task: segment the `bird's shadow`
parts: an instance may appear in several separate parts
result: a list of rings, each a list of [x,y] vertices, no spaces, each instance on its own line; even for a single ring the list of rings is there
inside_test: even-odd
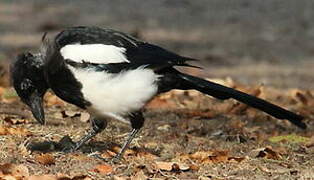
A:
[[[68,136],[64,136],[60,141],[51,141],[35,142],[31,142],[26,145],[26,147],[29,151],[34,152],[48,153],[51,152],[63,152],[67,153],[64,149],[68,149],[76,143]],[[121,147],[120,145],[113,142],[92,141],[83,145],[78,151],[84,153],[84,154],[88,154],[96,152],[103,152],[108,151],[106,150],[112,151],[113,147]],[[156,152],[150,149],[144,148],[134,148],[132,149],[136,152],[146,152],[152,154],[156,156],[159,156],[160,152]]]

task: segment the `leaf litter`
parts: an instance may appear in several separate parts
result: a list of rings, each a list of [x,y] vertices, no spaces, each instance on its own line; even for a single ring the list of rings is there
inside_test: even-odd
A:
[[[309,154],[314,151],[314,136],[313,131],[300,131],[288,123],[274,119],[252,108],[232,100],[220,101],[195,91],[179,91],[175,90],[156,97],[147,105],[145,114],[147,118],[145,127],[126,152],[123,159],[117,163],[106,162],[90,155],[96,152],[102,157],[109,159],[115,156],[120,150],[124,138],[116,138],[130,130],[122,124],[112,121],[104,132],[94,138],[78,152],[68,154],[60,153],[61,149],[71,144],[89,128],[90,115],[64,102],[49,92],[45,97],[46,114],[49,118],[46,126],[37,125],[32,118],[9,114],[1,114],[2,123],[0,125],[0,158],[0,179],[86,179],[98,179],[102,178],[115,179],[121,179],[176,178],[187,179],[211,177],[221,178],[236,177],[243,177],[242,172],[247,172],[246,177],[258,176],[262,178],[284,174],[292,178],[309,177],[304,170],[304,167],[314,167],[313,160]],[[213,79],[215,81],[276,103],[303,115],[311,128],[314,113],[313,108],[314,103],[313,92],[301,90],[278,90],[261,86],[249,87],[238,83],[230,79]],[[0,88],[1,106],[12,107],[12,111],[16,110],[16,106],[23,107],[14,94],[5,88]],[[275,170],[279,166],[284,169],[280,172]],[[259,169],[253,174],[249,174],[253,169]],[[13,96],[8,96],[9,91]]]

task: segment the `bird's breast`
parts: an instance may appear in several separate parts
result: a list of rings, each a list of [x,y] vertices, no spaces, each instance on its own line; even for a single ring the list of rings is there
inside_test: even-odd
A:
[[[69,67],[75,77],[82,85],[81,91],[84,97],[87,101],[91,102],[91,106],[87,109],[92,113],[98,115],[105,115],[108,113],[114,113],[122,115],[130,112],[138,110],[146,104],[157,92],[157,83],[159,76],[149,69],[145,69],[141,67],[136,69],[124,71],[118,73],[96,72],[91,69],[76,69],[72,67]]]

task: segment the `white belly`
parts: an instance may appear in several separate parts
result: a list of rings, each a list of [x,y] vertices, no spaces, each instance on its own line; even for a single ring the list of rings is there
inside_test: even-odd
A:
[[[138,110],[146,104],[157,92],[157,85],[156,83],[160,75],[156,75],[152,70],[148,69],[138,68],[139,69],[125,71],[117,74],[112,74],[104,72],[95,72],[91,70],[79,70],[69,67],[77,79],[83,86],[81,90],[84,96],[84,98],[92,104],[88,109],[90,112],[96,116],[105,116],[109,113],[115,113],[113,114],[123,115],[130,112]]]

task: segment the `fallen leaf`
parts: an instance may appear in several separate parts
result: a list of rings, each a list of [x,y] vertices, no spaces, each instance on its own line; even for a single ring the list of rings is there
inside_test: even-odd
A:
[[[154,160],[158,158],[159,157],[151,153],[144,151],[140,151],[136,153],[136,156],[141,158],[145,158],[147,160]]]
[[[80,121],[83,122],[88,122],[90,118],[90,114],[86,112],[81,112],[80,117]]]
[[[55,158],[50,154],[41,154],[39,155],[38,155],[35,157],[36,161],[43,165],[50,165],[55,164]]]
[[[302,93],[300,92],[296,92],[295,96],[295,100],[296,99],[300,102],[305,105],[308,105],[308,100],[306,96]]]
[[[169,124],[167,124],[157,127],[157,130],[165,131],[169,131],[171,127]]]
[[[8,88],[10,89],[5,89],[5,90],[2,95],[1,98],[2,96],[2,102],[9,104],[10,104],[18,100],[18,98],[17,94],[13,88]]]
[[[231,77],[226,77],[225,79],[221,79],[215,78],[216,79],[212,78],[206,78],[206,80],[213,82],[229,87],[234,88],[236,83],[235,82]]]
[[[214,163],[227,162],[231,161],[240,162],[244,160],[246,158],[244,157],[239,157],[229,156],[229,155],[228,151],[218,150],[214,150],[216,151],[199,151],[192,154],[184,154],[180,156],[180,159],[184,161],[189,159],[192,160],[196,161],[199,163]]]
[[[61,119],[65,118],[63,117],[63,113],[61,112],[57,112],[55,113],[54,114],[54,118]]]
[[[50,107],[51,106],[64,106],[65,104],[65,102],[61,100],[61,99],[54,95],[50,92],[46,93],[46,94],[44,98],[46,106]]]
[[[31,176],[27,179],[30,180],[58,180],[58,178],[56,176],[52,175],[33,175],[35,176]]]
[[[2,177],[1,176],[1,180],[18,180],[21,178],[17,178],[11,175],[6,175]]]
[[[17,118],[11,117],[5,117],[4,120],[6,122],[13,125],[22,124],[23,124],[30,122],[26,119]]]
[[[191,111],[185,110],[187,111],[182,112],[186,115],[190,117],[194,117],[207,118],[211,118],[215,117],[217,113],[214,112],[209,110],[202,110],[204,111],[198,110],[189,110]]]
[[[99,173],[103,175],[108,175],[112,173],[113,171],[113,167],[109,165],[105,164],[99,164],[101,165],[97,165],[93,170],[95,172]]]
[[[109,150],[106,150],[105,152],[101,154],[101,157],[106,159],[107,158],[112,158],[116,155],[118,154],[114,152]]]
[[[229,160],[228,151],[216,151],[212,154],[214,155],[209,155],[208,158],[203,160],[203,163],[214,163],[225,162]]]
[[[213,154],[213,152],[211,151],[198,151],[188,156],[192,159],[201,161],[208,158],[208,156],[214,155]]]
[[[237,162],[241,162],[247,158],[243,157],[228,157],[229,162],[230,161],[233,160]]]
[[[6,89],[4,87],[0,87],[0,95],[1,97],[4,93]]]
[[[80,113],[76,111],[66,110],[64,112],[63,110],[64,116],[65,117],[71,117],[71,118],[79,115]]]
[[[129,179],[129,177],[121,176],[113,176],[113,179],[116,180],[125,180]]]
[[[157,97],[153,99],[147,104],[145,106],[146,109],[170,109],[168,108],[172,109],[177,107],[177,106],[173,101],[165,99],[159,98],[161,97]]]
[[[190,169],[190,166],[184,163],[175,162],[177,163],[174,163],[178,165],[178,169],[182,171],[186,171]]]
[[[132,179],[139,180],[147,180],[148,178],[144,173],[142,170],[140,171],[139,171],[134,175],[136,176],[132,177]]]
[[[164,171],[186,171],[190,169],[190,165],[189,167],[187,164],[176,162],[162,162],[158,161],[156,162],[155,163],[157,168]]]
[[[199,170],[199,166],[198,166],[194,164],[192,164],[191,166],[190,164],[190,169],[194,171],[198,171]]]
[[[309,141],[304,145],[308,148],[314,147],[314,136],[312,136]]]
[[[29,177],[29,171],[27,167],[21,164],[19,165],[7,163],[7,164],[0,165],[0,172],[2,172],[2,174],[6,175],[10,175],[15,177],[16,178],[25,178]]]
[[[157,162],[159,161],[155,162],[156,165],[158,169],[166,171],[171,171],[172,170],[173,162]]]
[[[271,149],[271,147],[267,147],[263,149],[264,150],[259,151],[258,155],[255,157],[260,158],[264,158],[278,160],[282,158],[280,154],[277,152]]]
[[[293,99],[294,99],[298,102],[299,102],[304,105],[306,106],[311,105],[311,106],[314,105],[314,97],[311,92],[307,90],[306,91],[298,90],[299,89],[292,91],[292,94],[291,92]]]
[[[30,132],[27,130],[23,128],[11,128],[13,127],[1,126],[0,124],[0,135],[15,135],[28,136],[32,135],[31,132]]]

